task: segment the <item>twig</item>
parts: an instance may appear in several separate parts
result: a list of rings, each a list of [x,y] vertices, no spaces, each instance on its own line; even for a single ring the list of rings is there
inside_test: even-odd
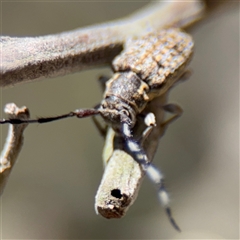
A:
[[[23,133],[28,124],[24,123],[26,124],[14,125],[9,125],[8,135],[2,152],[0,158],[0,195],[1,195],[3,191],[14,164],[16,164],[15,163],[23,145],[23,139],[24,141]],[[9,118],[16,119],[14,118],[21,119],[28,119],[30,115],[28,110],[26,107],[18,108],[14,103],[10,103],[5,106],[5,113],[7,114]]]

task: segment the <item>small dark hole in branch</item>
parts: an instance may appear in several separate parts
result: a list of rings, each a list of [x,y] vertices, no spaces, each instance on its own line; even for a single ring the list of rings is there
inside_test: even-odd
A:
[[[121,191],[118,189],[113,189],[111,192],[111,194],[112,196],[120,199],[122,196]]]

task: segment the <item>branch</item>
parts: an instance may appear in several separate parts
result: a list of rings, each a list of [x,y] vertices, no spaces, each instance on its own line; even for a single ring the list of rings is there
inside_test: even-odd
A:
[[[1,195],[7,182],[8,178],[20,152],[23,145],[23,133],[28,124],[24,123],[26,124],[14,125],[9,125],[9,129],[7,138],[3,149],[0,158],[0,195]],[[8,116],[9,118],[16,119],[28,119],[30,116],[28,109],[25,107],[19,108],[13,103],[5,105],[5,112]]]
[[[0,86],[3,87],[34,80],[39,78],[54,77],[71,73],[85,69],[108,64],[109,65],[114,57],[119,54],[122,49],[126,38],[143,35],[153,29],[156,30],[166,27],[177,27],[186,28],[200,19],[204,11],[203,4],[199,1],[194,0],[184,2],[168,1],[151,3],[141,10],[128,17],[107,23],[57,34],[38,37],[25,37],[21,38],[4,36],[0,38],[0,53],[1,57],[0,68]]]

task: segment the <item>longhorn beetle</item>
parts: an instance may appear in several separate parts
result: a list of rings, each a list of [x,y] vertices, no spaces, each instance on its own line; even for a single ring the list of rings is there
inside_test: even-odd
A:
[[[162,181],[161,173],[154,168],[149,161],[145,152],[138,141],[135,140],[131,131],[136,122],[136,118],[145,108],[151,100],[165,93],[184,73],[186,67],[190,61],[193,53],[193,41],[190,35],[178,29],[165,29],[155,33],[150,33],[140,38],[127,40],[123,52],[113,60],[112,65],[114,75],[106,83],[103,99],[97,107],[88,109],[78,109],[65,114],[53,117],[40,118],[24,120],[22,119],[6,119],[0,120],[0,124],[45,123],[71,117],[83,118],[100,114],[105,121],[107,125],[111,126],[115,132],[115,134],[120,136],[124,139],[126,151],[133,156],[134,160],[139,163],[144,171],[148,171],[148,173],[155,183],[159,185],[158,179]],[[167,213],[173,226],[180,231],[180,230],[171,215],[170,207],[165,207]],[[162,184],[159,189],[159,193],[163,192]]]

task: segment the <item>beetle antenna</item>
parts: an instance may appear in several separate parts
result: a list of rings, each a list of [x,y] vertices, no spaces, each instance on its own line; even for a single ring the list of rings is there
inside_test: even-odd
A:
[[[126,143],[127,150],[129,153],[134,159],[137,162],[143,167],[143,169],[146,173],[152,182],[157,186],[159,199],[166,213],[171,224],[176,230],[180,232],[181,231],[179,227],[173,217],[172,214],[171,208],[169,206],[169,197],[164,185],[164,179],[159,169],[156,168],[153,164],[149,162],[148,158],[145,152],[141,146],[140,143],[133,139],[131,132],[130,126],[126,123],[123,123],[122,132],[124,136]]]
[[[98,109],[77,109],[77,110],[69,112],[69,113],[52,117],[44,117],[33,119],[4,119],[0,120],[0,124],[15,124],[32,123],[45,123],[63,119],[66,118],[73,117],[82,118],[92,116],[98,114],[100,114],[99,113]]]
[[[129,154],[133,156],[134,160],[138,162],[142,167],[145,172],[150,164],[150,163],[146,154],[141,145],[138,141],[134,140],[132,136],[131,131],[129,124],[125,123],[123,123],[122,128],[122,133],[124,138],[126,142],[126,147]]]

